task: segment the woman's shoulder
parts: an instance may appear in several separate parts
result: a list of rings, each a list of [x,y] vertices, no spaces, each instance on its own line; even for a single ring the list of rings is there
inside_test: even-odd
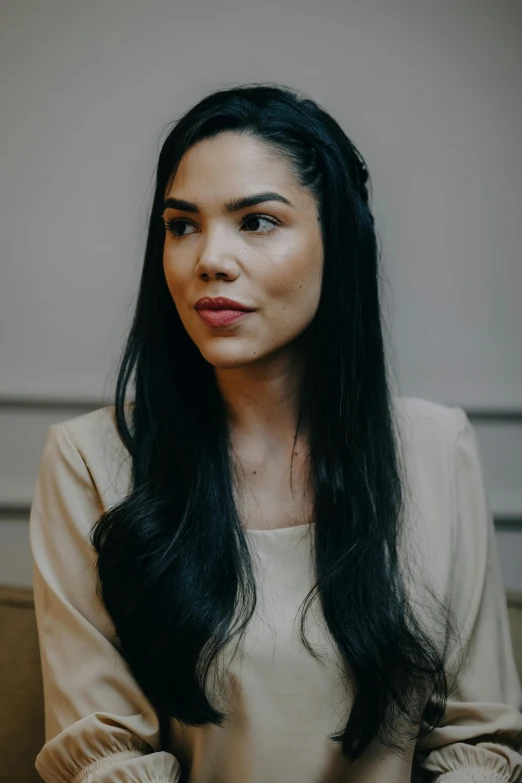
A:
[[[115,406],[111,404],[97,408],[88,412],[51,425],[48,436],[68,443],[64,454],[73,454],[82,459],[97,490],[104,508],[109,508],[127,495],[130,489],[132,461],[118,430],[115,412]],[[128,416],[132,402],[126,402],[125,413],[128,422]]]
[[[70,436],[75,440],[83,440],[94,437],[102,431],[109,432],[117,437],[116,417],[115,404],[108,404],[80,415],[63,420],[52,426],[65,428]],[[132,402],[125,402],[125,413],[127,417],[131,411]]]
[[[442,436],[450,436],[455,427],[459,425],[463,410],[460,406],[454,406],[429,399],[413,396],[398,396],[393,397],[394,410],[398,417],[399,421],[409,427],[413,427],[418,431],[435,433]]]
[[[431,572],[432,583],[438,583],[443,596],[450,590],[455,563],[459,563],[461,578],[465,582],[473,570],[470,565],[479,555],[477,547],[482,548],[487,535],[485,496],[477,442],[473,428],[464,409],[460,406],[452,406],[417,397],[395,398],[397,419],[407,495],[408,518],[412,524],[406,527],[417,534],[420,570],[424,577]]]
[[[450,405],[419,397],[398,397],[394,398],[394,419],[400,455],[416,490],[433,497],[434,491],[440,501],[443,495],[449,493],[451,489],[450,484],[453,473],[455,454],[459,434],[464,427],[472,429],[463,407]]]
[[[458,432],[465,426],[469,426],[469,421],[463,407],[454,406],[424,398],[409,396],[395,396],[393,400],[393,413],[402,453],[406,461],[414,461],[420,469],[425,468],[431,475],[432,479],[439,474],[443,467],[449,467]],[[433,471],[437,463],[440,469]]]

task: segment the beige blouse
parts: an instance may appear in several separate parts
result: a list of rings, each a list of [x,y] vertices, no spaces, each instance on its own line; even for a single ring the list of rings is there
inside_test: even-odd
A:
[[[49,427],[41,461],[30,517],[30,541],[33,558],[35,603],[45,696],[45,744],[36,759],[36,769],[46,783],[358,783],[405,783],[411,779],[413,756],[427,780],[443,783],[513,783],[522,780],[522,693],[515,666],[492,518],[487,503],[475,433],[463,409],[412,397],[396,397],[397,420],[405,446],[405,460],[410,488],[409,527],[418,547],[418,573],[433,580],[441,598],[449,602],[458,619],[468,661],[439,726],[402,756],[374,742],[354,766],[344,766],[340,748],[326,736],[342,727],[350,704],[321,616],[310,610],[306,634],[313,646],[326,654],[330,664],[322,667],[302,646],[295,614],[311,585],[311,527],[304,525],[273,530],[246,531],[257,573],[259,606],[247,630],[243,649],[227,667],[231,720],[223,726],[185,727],[171,719],[169,750],[160,750],[158,719],[125,663],[110,618],[95,593],[94,551],[88,541],[89,530],[99,515],[125,496],[130,485],[130,460],[117,435],[112,405]],[[426,628],[433,620],[425,610]]]

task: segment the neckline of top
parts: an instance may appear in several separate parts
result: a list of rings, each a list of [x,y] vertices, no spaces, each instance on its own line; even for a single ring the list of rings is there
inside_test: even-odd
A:
[[[265,535],[268,534],[282,534],[288,531],[301,530],[301,531],[305,528],[311,528],[312,525],[315,525],[315,521],[310,523],[302,523],[304,524],[286,526],[281,528],[267,529],[256,529],[244,528],[246,533],[261,534]]]

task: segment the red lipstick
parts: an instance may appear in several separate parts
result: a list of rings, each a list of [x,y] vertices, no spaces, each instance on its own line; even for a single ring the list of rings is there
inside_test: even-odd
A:
[[[214,298],[206,297],[198,299],[194,306],[198,310],[204,309],[205,310],[230,310],[251,311],[252,309],[241,303],[225,297],[216,297]]]
[[[207,325],[216,327],[223,326],[233,323],[246,316],[247,313],[253,310],[242,303],[223,297],[212,298],[208,297],[203,297],[196,302],[194,306],[198,314]]]

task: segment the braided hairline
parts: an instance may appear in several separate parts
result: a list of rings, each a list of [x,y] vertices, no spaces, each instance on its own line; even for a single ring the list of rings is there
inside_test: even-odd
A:
[[[359,151],[351,144],[354,166],[356,177],[354,183],[356,189],[362,200],[367,204],[369,203],[369,194],[366,185],[369,178],[369,171]],[[330,143],[326,142],[321,139],[318,139],[313,142],[312,148],[315,154],[317,148],[322,148],[330,151],[335,150],[334,146]]]

